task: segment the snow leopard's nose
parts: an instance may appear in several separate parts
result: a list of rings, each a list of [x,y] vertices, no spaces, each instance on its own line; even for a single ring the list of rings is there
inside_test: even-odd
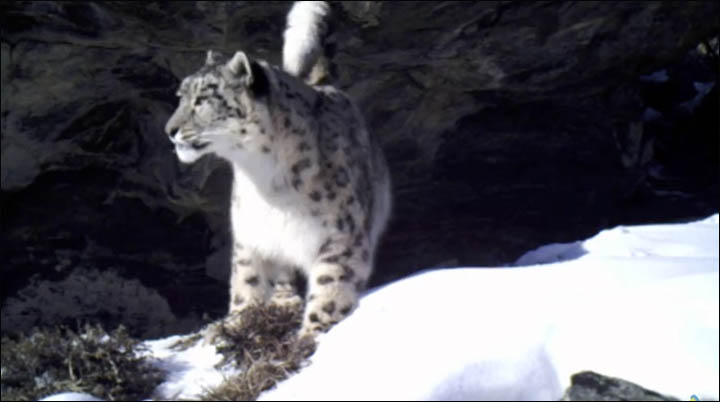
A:
[[[175,124],[173,124],[173,118],[171,117],[166,124],[164,130],[167,135],[171,137],[175,136],[179,130],[179,126]]]
[[[181,115],[177,110],[168,120],[165,126],[165,131],[168,136],[173,140],[180,130]]]
[[[167,135],[171,137],[171,138],[175,138],[175,137],[179,131],[179,128],[175,127],[171,128],[166,130]]]
[[[166,134],[171,138],[169,139],[175,139],[180,130],[179,126],[175,124],[172,124],[173,122],[171,118],[166,125],[165,130]]]

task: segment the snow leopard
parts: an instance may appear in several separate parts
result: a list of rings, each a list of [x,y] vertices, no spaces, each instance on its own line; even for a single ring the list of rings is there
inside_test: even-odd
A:
[[[326,2],[296,2],[289,12],[284,36],[283,69],[238,51],[228,58],[218,51],[208,51],[204,67],[183,79],[177,93],[179,105],[166,124],[165,130],[181,163],[193,163],[203,155],[213,154],[232,164],[233,176],[230,212],[232,240],[229,316],[241,320],[243,310],[252,305],[285,302],[298,298],[297,278],[304,289],[305,306],[300,334],[313,336],[330,328],[353,311],[372,271],[379,241],[389,219],[391,207],[391,184],[389,170],[379,142],[370,132],[356,103],[344,92],[332,85],[315,85],[309,74],[322,52],[322,42],[327,30],[330,8]]]

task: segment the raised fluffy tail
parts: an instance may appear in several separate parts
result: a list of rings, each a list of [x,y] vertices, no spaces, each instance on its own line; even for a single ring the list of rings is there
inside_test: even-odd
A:
[[[296,1],[287,16],[287,25],[284,33],[283,64],[284,70],[290,74],[307,81],[311,80],[310,73],[323,52],[323,40],[328,31],[330,8],[326,1]]]

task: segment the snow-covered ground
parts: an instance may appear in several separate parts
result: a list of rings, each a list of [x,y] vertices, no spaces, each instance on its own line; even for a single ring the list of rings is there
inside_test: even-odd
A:
[[[319,346],[308,367],[262,395],[263,400],[335,400],[358,399],[385,400],[485,399],[516,400],[559,399],[569,384],[571,374],[587,370],[628,380],[655,391],[688,400],[692,394],[704,399],[719,399],[719,339],[718,214],[704,220],[687,224],[619,227],[601,232],[589,240],[541,247],[522,256],[512,268],[458,268],[427,271],[371,291],[362,298],[358,310],[319,339]],[[147,342],[162,367],[173,372],[157,390],[157,398],[190,398],[223,378],[212,366],[219,358],[211,347],[198,346],[177,354],[167,348],[176,338]]]

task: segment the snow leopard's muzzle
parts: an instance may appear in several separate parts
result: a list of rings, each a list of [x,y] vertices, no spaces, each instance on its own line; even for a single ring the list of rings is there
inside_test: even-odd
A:
[[[181,99],[180,104],[173,114],[168,120],[165,126],[165,132],[170,140],[175,146],[175,150],[179,160],[183,163],[192,163],[205,154],[210,143],[199,138],[197,130],[193,127],[188,118],[191,114],[186,101]]]
[[[176,153],[180,161],[184,163],[192,163],[201,157],[206,152],[202,152],[211,144],[209,143],[198,139],[196,135],[193,134],[193,130],[186,130],[174,124],[174,116],[172,116],[166,125],[165,130],[170,140],[175,146]]]

